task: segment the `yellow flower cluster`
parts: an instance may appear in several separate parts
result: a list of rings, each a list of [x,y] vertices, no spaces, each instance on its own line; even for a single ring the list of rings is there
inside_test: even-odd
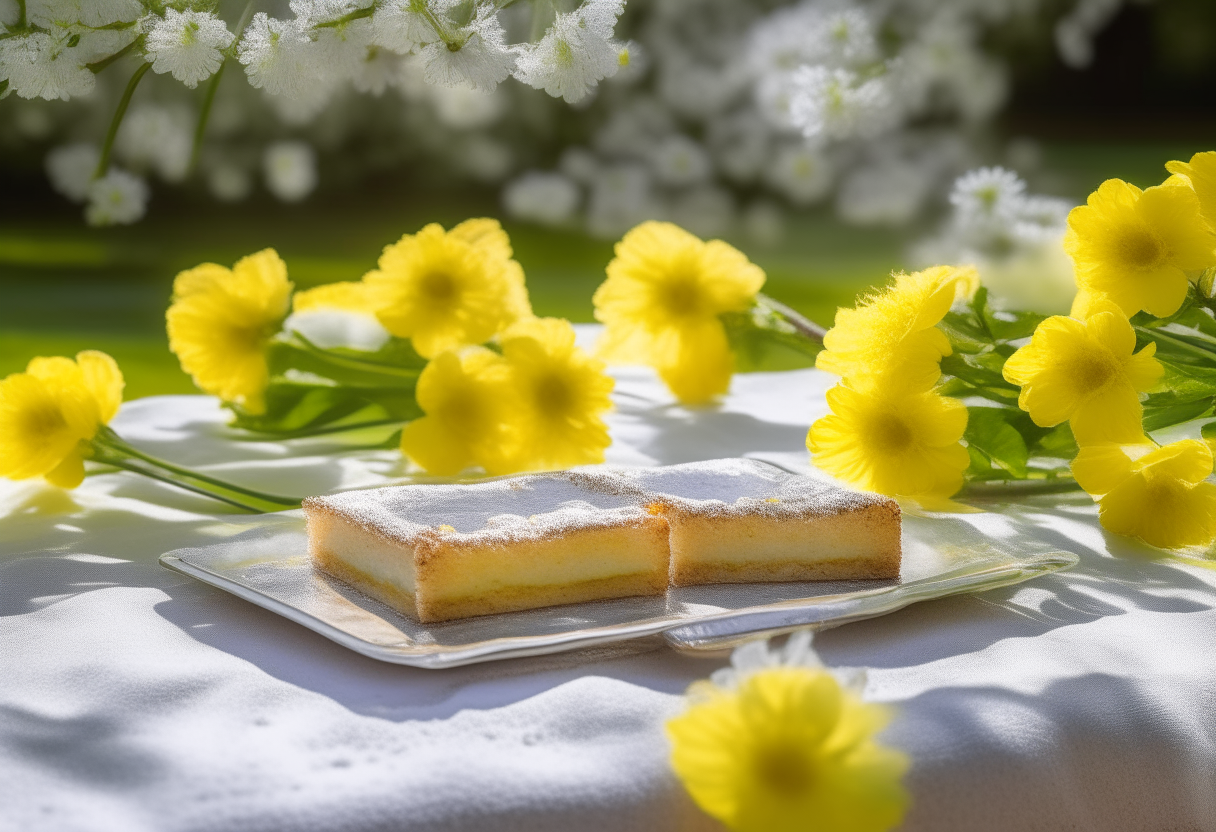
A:
[[[604,364],[576,346],[573,328],[565,319],[531,319],[519,321],[501,334],[501,354],[480,346],[442,352],[429,363],[418,381],[417,400],[426,415],[404,426],[400,447],[408,457],[433,475],[455,475],[470,467],[483,467],[490,475],[600,463],[610,440],[602,415],[611,408],[612,379],[604,372]]]
[[[931,507],[949,498],[961,487],[970,456],[960,441],[967,424],[967,412],[963,404],[933,390],[941,374],[939,362],[953,351],[945,334],[936,328],[958,296],[972,294],[979,284],[975,269],[939,266],[912,274],[897,274],[889,287],[864,299],[855,309],[838,309],[835,325],[827,334],[816,366],[843,378],[826,396],[832,413],[813,424],[806,443],[818,468],[860,488],[909,498]]]
[[[734,360],[720,315],[750,309],[765,280],[764,272],[737,249],[719,240],[705,242],[672,223],[648,221],[632,229],[616,245],[614,258],[607,267],[607,278],[594,295],[595,317],[606,325],[598,350],[610,362],[650,364],[680,401],[689,404],[703,404],[727,392],[734,369]]]
[[[1213,472],[1212,451],[1202,442],[1188,439],[1159,448],[1144,432],[1141,394],[1150,391],[1164,375],[1152,341],[1136,352],[1136,333],[1129,318],[1143,310],[1159,318],[1175,314],[1185,300],[1189,282],[1216,265],[1216,152],[1196,154],[1189,163],[1171,162],[1166,167],[1173,175],[1161,185],[1142,190],[1119,180],[1105,181],[1085,204],[1071,211],[1065,245],[1076,266],[1079,288],[1070,317],[1054,316],[1039,324],[1030,342],[1009,357],[1004,366],[1005,379],[1020,386],[1019,406],[1044,428],[1068,421],[1080,449],[1071,467],[1079,484],[1099,501],[1101,523],[1108,529],[1167,549],[1209,545],[1216,537],[1216,487],[1203,481]]]
[[[175,279],[172,305],[166,313],[170,347],[199,388],[254,415],[264,412],[263,396],[268,380],[266,346],[281,328],[290,306],[299,312],[330,308],[374,315],[394,335],[410,339],[419,355],[430,358],[446,350],[485,342],[516,321],[532,317],[521,266],[513,259],[509,237],[495,219],[471,219],[447,231],[435,223],[386,247],[376,268],[357,282],[336,283],[297,293],[292,304],[292,287],[283,261],[272,248],[242,259],[231,269],[208,263],[183,272]]]
[[[695,801],[707,813],[739,832],[800,832],[811,828],[849,832],[883,832],[900,824],[910,799],[900,780],[910,765],[906,755],[878,744],[874,737],[887,723],[886,709],[864,703],[844,690],[826,670],[801,667],[775,667],[752,674],[734,691],[713,689],[707,698],[666,724],[672,747],[672,766]]]
[[[118,366],[110,356],[95,350],[77,353],[76,360],[60,357],[40,357],[32,360],[24,373],[15,373],[0,381],[0,476],[12,479],[23,479],[41,476],[54,485],[65,488],[75,488],[84,479],[84,459],[92,455],[90,442],[116,414],[121,404],[124,381]]]

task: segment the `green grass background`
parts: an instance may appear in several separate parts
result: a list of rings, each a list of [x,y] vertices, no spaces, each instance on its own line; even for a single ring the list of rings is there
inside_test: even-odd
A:
[[[470,216],[497,215],[496,207],[483,196],[401,192],[369,199],[350,194],[318,198],[298,207],[256,201],[234,208],[154,202],[152,217],[134,227],[90,230],[74,215],[7,219],[0,224],[0,376],[20,370],[35,355],[71,355],[82,349],[102,349],[115,357],[127,378],[126,398],[195,390],[168,349],[162,320],[176,272],[208,260],[229,265],[241,256],[266,247],[275,247],[286,260],[292,280],[301,288],[338,280],[355,280],[373,266],[383,246],[433,220],[450,225]],[[853,228],[838,222],[827,209],[791,217],[784,242],[771,250],[733,240],[768,272],[767,293],[828,325],[837,306],[851,304],[859,292],[884,280],[892,269],[903,268],[908,245],[934,228],[933,216],[903,231]],[[612,255],[612,243],[571,232],[507,223],[518,259],[524,267],[536,313],[591,321],[591,298]],[[1164,161],[1208,148],[1185,142],[1126,144],[1056,143],[1045,146],[1042,171],[1032,179],[1032,190],[1081,199],[1105,178],[1120,177],[1144,187],[1162,181]]]

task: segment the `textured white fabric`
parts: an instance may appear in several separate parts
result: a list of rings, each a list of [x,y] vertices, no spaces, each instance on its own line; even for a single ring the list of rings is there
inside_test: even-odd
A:
[[[220,515],[211,502],[124,474],[98,475],[71,494],[35,483],[0,483],[0,829],[6,830],[694,830],[715,828],[685,796],[667,768],[663,721],[681,707],[681,691],[725,662],[682,657],[652,643],[434,672],[387,665],[356,655],[288,621],[158,566],[155,558],[169,549],[206,542]],[[1019,527],[1082,555],[1080,568],[1005,590],[932,602],[821,634],[816,643],[827,664],[869,666],[868,697],[898,708],[885,740],[911,752],[914,805],[905,828],[919,832],[1031,830],[1216,830],[1216,571],[1164,559],[1099,529],[1087,498],[1004,508]],[[756,453],[801,453],[808,423],[824,410],[822,394],[831,379],[813,371],[737,376],[731,398],[718,409],[690,410],[674,405],[647,370],[621,370],[610,462],[669,463]],[[122,436],[153,453],[272,491],[312,493],[399,476],[403,470],[395,452],[335,452],[335,442],[232,442],[217,404],[204,397],[162,397],[127,403],[113,425]]]

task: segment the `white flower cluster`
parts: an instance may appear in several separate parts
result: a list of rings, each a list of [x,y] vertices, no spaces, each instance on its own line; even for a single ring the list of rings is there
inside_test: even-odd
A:
[[[1000,109],[1006,94],[1007,68],[984,47],[987,34],[1018,16],[1043,15],[1066,57],[1089,43],[1122,0],[1077,0],[1059,21],[1053,0],[636,0],[627,12],[623,0],[260,0],[278,11],[257,11],[247,20],[224,20],[213,0],[0,0],[0,95],[17,94],[0,111],[0,143],[79,141],[87,124],[99,140],[92,150],[134,174],[179,184],[196,172],[217,200],[246,199],[259,184],[285,202],[303,199],[318,185],[406,167],[440,185],[458,178],[501,187],[504,210],[522,220],[583,228],[610,237],[645,219],[664,217],[710,237],[739,227],[763,242],[781,239],[784,213],[830,202],[845,220],[858,223],[904,224],[944,196],[950,180],[979,161],[970,139]],[[111,147],[100,148],[105,125],[134,71],[148,72]],[[54,185],[69,198],[90,202],[86,186],[64,184],[56,170],[81,147],[71,144],[46,163]],[[249,84],[226,84],[210,104],[224,62],[244,72]],[[41,99],[71,99],[68,119],[47,114]],[[142,215],[138,212],[89,211],[97,223]],[[87,182],[104,174],[99,159]]]
[[[912,258],[921,263],[975,264],[983,283],[993,294],[996,304],[1048,313],[1067,313],[1076,290],[1073,267],[1062,246],[1068,214],[1074,204],[1058,198],[1026,194],[1026,183],[1015,173],[1002,167],[987,167],[969,171],[956,180],[949,199],[953,212],[939,235],[919,245]]]
[[[536,42],[509,43],[500,16],[505,0],[289,0],[290,17],[280,19],[260,10],[234,32],[216,12],[217,3],[194,0],[0,0],[0,96],[53,100],[89,97],[97,85],[97,75],[125,57],[142,62],[127,91],[132,92],[146,70],[170,76],[191,90],[216,75],[228,58],[241,63],[251,86],[268,93],[281,120],[302,125],[319,115],[344,85],[378,96],[391,86],[407,89],[417,73],[429,84],[491,92],[509,76],[571,103],[584,99],[602,79],[614,75],[621,66],[624,47],[612,38],[626,0],[584,0],[573,10],[554,12]],[[96,224],[134,221],[143,215],[148,186],[128,187],[135,175],[108,167],[111,149],[173,182],[186,178],[194,152],[192,135],[183,146],[181,130],[165,129],[167,114],[146,113],[145,123],[123,127],[118,147],[104,146],[91,177],[99,194],[102,181],[122,184],[93,199],[77,183],[64,187],[53,172],[56,187],[72,198],[89,200],[86,218]],[[287,202],[304,198],[317,184],[313,149],[278,146],[263,153],[267,186]],[[207,172],[215,193],[236,199],[248,192],[247,174],[221,161]],[[501,167],[484,155],[472,165],[495,179]],[[126,211],[113,208],[119,202],[139,205]],[[63,155],[47,167],[61,171]],[[122,119],[125,103],[114,118]]]
[[[736,648],[732,653],[729,666],[713,672],[709,681],[716,689],[735,690],[749,677],[756,673],[775,668],[787,667],[826,671],[832,675],[843,688],[860,697],[864,692],[867,681],[867,674],[864,668],[841,667],[829,668],[824,666],[813,646],[814,632],[808,628],[791,633],[781,647],[774,647],[769,639],[764,639],[748,642]],[[690,692],[695,695],[699,691],[695,688]]]

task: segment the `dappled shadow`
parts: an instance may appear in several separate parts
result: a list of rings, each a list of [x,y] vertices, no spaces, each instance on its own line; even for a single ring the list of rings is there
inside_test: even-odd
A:
[[[592,665],[596,676],[612,678],[668,693],[682,693],[689,682],[706,676],[722,663],[718,660],[687,658],[668,651],[659,637],[639,639],[617,645],[544,656],[497,661],[441,670],[415,668],[383,662],[360,655],[278,615],[205,585],[192,583],[168,589],[169,599],[155,605],[156,612],[199,642],[254,664],[266,673],[292,685],[326,696],[353,712],[393,720],[445,718],[461,710],[498,708],[527,699],[566,682],[585,676]]]
[[[1093,673],[1053,682],[1040,690],[1026,691],[1026,683],[1011,672],[1008,687],[939,687],[899,703],[899,716],[884,736],[893,745],[917,751],[906,782],[915,798],[903,829],[909,832],[1013,832],[1028,829],[1129,830],[1204,829],[1211,822],[1211,780],[1195,772],[1198,750],[1194,733],[1194,714],[1174,695],[1164,697],[1116,674]],[[1195,690],[1188,703],[1198,707],[1203,694]],[[1189,682],[1182,673],[1173,683],[1183,686]]]
[[[712,408],[688,408],[674,404],[650,409],[628,409],[618,414],[616,420],[626,426],[631,422],[645,426],[651,433],[634,447],[662,465],[741,456],[752,453],[795,450],[804,446],[807,428],[794,425],[768,422],[751,415]]]

